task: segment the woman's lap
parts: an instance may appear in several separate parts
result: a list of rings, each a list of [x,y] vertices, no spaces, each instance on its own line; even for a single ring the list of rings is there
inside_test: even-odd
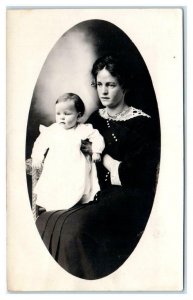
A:
[[[75,207],[70,210],[66,211],[48,212],[41,214],[36,223],[39,231],[46,246],[52,255],[56,260],[65,270],[74,275],[86,279],[96,279],[108,275],[117,269],[131,253],[135,247],[139,239],[141,230],[142,232],[146,224],[148,213],[142,211],[146,205],[145,205],[140,193],[114,186],[109,189],[102,191],[99,196],[99,200]],[[140,217],[143,213],[143,218]]]

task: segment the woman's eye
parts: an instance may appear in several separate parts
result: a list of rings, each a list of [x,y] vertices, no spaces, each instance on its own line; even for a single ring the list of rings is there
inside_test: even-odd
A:
[[[115,87],[117,85],[113,83],[109,83],[110,88],[111,87]]]
[[[97,86],[101,86],[103,85],[99,82],[98,81]]]

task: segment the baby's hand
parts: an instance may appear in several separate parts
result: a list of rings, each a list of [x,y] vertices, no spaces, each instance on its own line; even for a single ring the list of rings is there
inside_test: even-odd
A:
[[[92,161],[95,162],[100,162],[101,160],[101,154],[97,153],[93,153],[92,156]]]
[[[32,168],[40,169],[42,165],[42,159],[32,159]]]

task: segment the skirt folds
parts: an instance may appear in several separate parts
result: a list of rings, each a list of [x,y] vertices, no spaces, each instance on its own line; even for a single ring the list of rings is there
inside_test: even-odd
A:
[[[44,212],[37,218],[36,225],[40,235],[49,252],[58,263],[62,267],[71,274],[80,278],[92,280],[106,276],[115,271],[129,256],[137,245],[146,225],[152,206],[153,200],[153,196],[137,190],[136,191],[116,186],[111,186],[111,188],[99,192],[95,200],[86,204],[79,204],[68,210],[61,210]]]

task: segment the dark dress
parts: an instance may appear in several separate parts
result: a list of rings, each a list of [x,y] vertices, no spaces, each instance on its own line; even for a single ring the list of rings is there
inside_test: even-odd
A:
[[[97,163],[97,169],[101,190],[95,197],[94,201],[84,205],[78,204],[74,207],[66,211],[65,210],[41,213],[36,222],[37,227],[46,246],[56,261],[68,272],[78,277],[86,279],[97,279],[108,275],[116,270],[129,256],[136,246],[144,230],[151,211],[155,194],[157,176],[160,154],[159,135],[159,131],[155,126],[153,118],[142,114],[128,119],[124,117],[120,120],[107,119],[97,111],[91,115],[88,121],[93,127],[98,129],[105,139],[105,153],[109,154],[113,158],[121,162],[118,169],[119,177],[121,185],[112,185],[109,172],[103,167],[102,163]]]

